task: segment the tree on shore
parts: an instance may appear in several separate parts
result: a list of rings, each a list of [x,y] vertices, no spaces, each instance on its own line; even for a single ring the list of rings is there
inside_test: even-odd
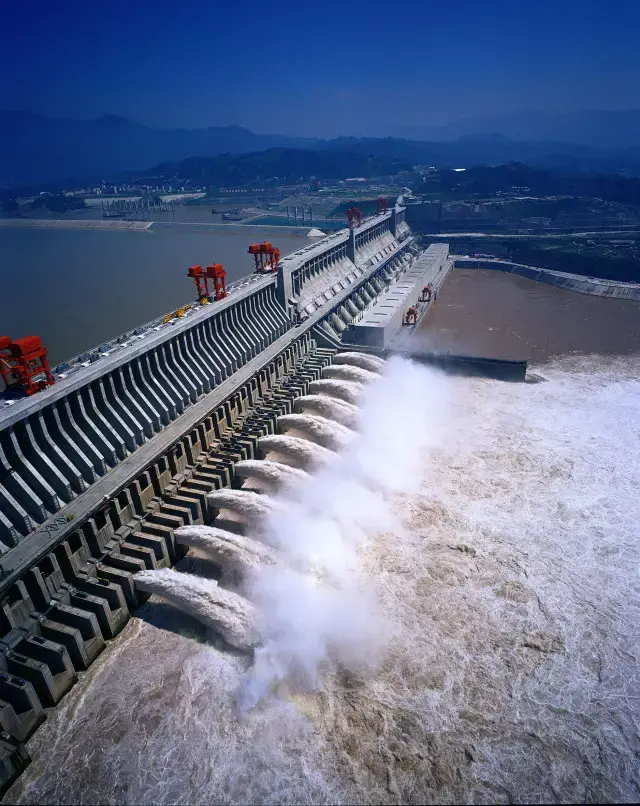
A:
[[[64,194],[54,194],[44,193],[36,197],[31,204],[31,209],[39,209],[44,208],[52,212],[63,213],[67,212],[71,210],[85,209],[87,206],[84,199],[71,196],[67,196]]]

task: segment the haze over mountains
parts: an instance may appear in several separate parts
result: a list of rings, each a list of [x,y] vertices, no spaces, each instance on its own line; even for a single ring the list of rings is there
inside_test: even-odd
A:
[[[623,172],[640,176],[640,110],[631,110],[624,112],[589,112],[554,115],[535,112],[501,118],[468,119],[445,126],[400,129],[405,138],[341,138],[330,140],[299,138],[276,134],[257,134],[238,126],[211,127],[199,129],[155,129],[122,117],[108,115],[94,120],[53,119],[29,112],[0,111],[0,188],[20,187],[73,177],[78,180],[111,180],[126,171],[141,171],[162,163],[177,163],[187,158],[256,152],[274,148],[325,150],[340,152],[339,165],[345,165],[344,154],[371,155],[413,163],[427,163],[442,167],[463,167],[519,161],[542,167],[576,171]]]
[[[554,113],[535,111],[499,116],[465,118],[440,126],[413,126],[401,127],[395,132],[398,136],[410,139],[444,141],[451,140],[470,135],[499,133],[514,140],[557,141],[607,149],[624,149],[640,145],[640,109],[604,111],[600,110]]]

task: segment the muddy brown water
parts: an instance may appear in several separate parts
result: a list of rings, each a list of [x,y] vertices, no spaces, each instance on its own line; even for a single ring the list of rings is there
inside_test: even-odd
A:
[[[541,361],[566,353],[628,354],[640,351],[640,302],[612,299],[581,294],[499,271],[456,269],[451,273],[431,310],[421,326],[416,341],[427,349],[456,353],[502,358]]]

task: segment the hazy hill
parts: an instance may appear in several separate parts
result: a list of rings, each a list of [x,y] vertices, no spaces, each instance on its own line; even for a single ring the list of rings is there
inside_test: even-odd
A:
[[[332,149],[295,149],[278,147],[261,152],[245,154],[226,154],[213,157],[190,158],[178,163],[164,163],[145,171],[143,176],[166,179],[186,179],[211,186],[254,186],[266,183],[275,184],[291,184],[313,176],[321,180],[358,176],[368,177],[395,174],[404,170],[412,170],[412,161],[393,156],[377,155],[367,152],[355,153],[351,151]]]
[[[142,169],[164,161],[175,161],[197,155],[207,156],[228,152],[238,153],[263,150],[278,145],[295,145],[302,141],[279,135],[258,135],[237,126],[165,130],[151,128],[122,117],[110,116],[85,121],[49,118],[26,112],[0,111],[0,187],[20,186],[70,177],[101,177],[108,180],[120,171]]]
[[[593,171],[612,173],[625,172],[640,176],[640,148],[612,150],[600,149],[558,141],[515,141],[501,134],[489,133],[484,135],[467,135],[452,141],[437,141],[429,142],[396,138],[371,139],[367,138],[340,138],[330,141],[325,147],[351,151],[355,153],[373,153],[411,160],[415,163],[425,163],[440,167],[467,167],[484,164],[502,164],[513,161],[526,163],[556,170]]]
[[[605,149],[622,149],[640,146],[640,109],[633,110],[583,111],[560,113],[533,111],[509,115],[485,117],[469,117],[441,126],[417,126],[400,128],[394,133],[412,139],[444,141],[454,140],[467,135],[479,135],[491,133],[498,133],[519,141],[559,141]]]
[[[32,186],[73,177],[77,184],[87,181],[115,180],[128,171],[140,171],[161,163],[177,163],[187,158],[260,152],[278,147],[347,153],[359,159],[371,155],[404,162],[433,164],[438,167],[467,167],[480,164],[500,164],[511,161],[524,162],[557,170],[640,173],[640,148],[601,149],[560,140],[515,139],[494,131],[475,133],[463,132],[456,140],[445,140],[440,129],[437,141],[396,138],[340,138],[330,141],[296,138],[275,134],[262,135],[234,126],[197,129],[154,129],[122,117],[110,116],[84,121],[50,118],[26,112],[0,111],[0,189]],[[361,174],[360,161],[336,159],[336,170],[329,175],[341,177]]]

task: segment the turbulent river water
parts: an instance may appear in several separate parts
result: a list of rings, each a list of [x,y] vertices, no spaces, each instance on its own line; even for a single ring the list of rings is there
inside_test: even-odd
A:
[[[416,387],[411,418],[393,426],[393,436],[414,461],[409,485],[384,488],[391,515],[359,543],[353,586],[370,602],[359,661],[349,665],[326,652],[316,686],[305,691],[285,685],[249,710],[238,709],[238,689],[251,663],[246,656],[215,645],[198,622],[152,597],[28,743],[34,762],[4,798],[6,803],[214,803],[635,802],[640,798],[639,752],[639,533],[636,514],[640,511],[640,356],[604,357],[568,356],[530,369],[530,382],[517,384],[427,374]],[[183,561],[182,569],[206,577],[212,568],[196,554]],[[390,401],[379,401],[379,417]]]

